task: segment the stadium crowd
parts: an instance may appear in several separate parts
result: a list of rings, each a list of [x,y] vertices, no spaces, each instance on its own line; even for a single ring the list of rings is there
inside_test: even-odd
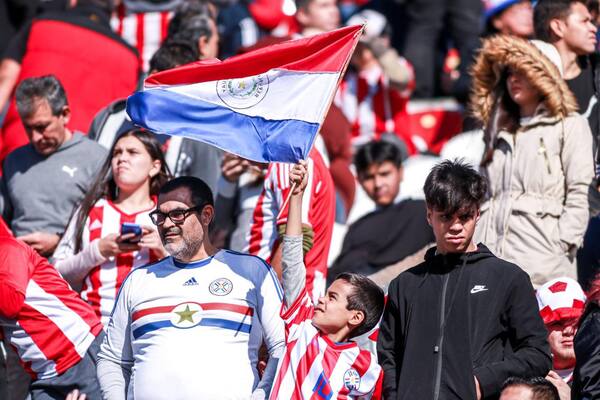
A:
[[[464,399],[539,400],[600,399],[600,53],[598,45],[600,2],[592,0],[228,0],[4,0],[0,10],[0,399],[386,399],[427,400]],[[141,89],[145,77],[192,63],[209,64],[292,40],[363,23],[364,27],[307,159],[296,163],[259,163],[191,138],[149,132],[134,125],[126,111],[127,97]]]

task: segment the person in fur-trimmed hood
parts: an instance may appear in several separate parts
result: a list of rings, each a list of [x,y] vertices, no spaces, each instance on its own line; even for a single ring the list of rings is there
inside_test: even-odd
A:
[[[506,36],[495,36],[486,40],[472,70],[473,79],[472,104],[474,116],[483,123],[486,151],[482,161],[482,168],[490,183],[487,201],[482,205],[481,218],[475,237],[487,245],[497,256],[517,264],[529,274],[535,287],[561,275],[576,278],[575,251],[581,243],[588,221],[588,190],[593,177],[594,169],[590,128],[585,118],[576,113],[576,100],[562,78],[560,57],[555,47],[549,44]]]

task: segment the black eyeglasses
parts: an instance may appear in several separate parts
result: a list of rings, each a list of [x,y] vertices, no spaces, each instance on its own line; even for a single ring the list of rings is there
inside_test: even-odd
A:
[[[158,210],[153,211],[149,215],[153,223],[158,226],[163,225],[167,217],[175,224],[179,224],[183,223],[188,216],[195,211],[201,210],[205,205],[192,207],[187,209],[178,209],[172,210],[167,213],[164,213]]]

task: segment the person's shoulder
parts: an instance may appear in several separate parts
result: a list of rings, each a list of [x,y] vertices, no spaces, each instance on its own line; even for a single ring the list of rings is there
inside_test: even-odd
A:
[[[272,267],[263,259],[257,256],[246,253],[237,252],[232,250],[223,249],[213,256],[215,259],[227,265],[233,270],[258,272],[267,273],[271,271]]]
[[[31,248],[24,243],[10,236],[0,236],[0,248],[2,253],[13,252],[18,252],[29,253]]]

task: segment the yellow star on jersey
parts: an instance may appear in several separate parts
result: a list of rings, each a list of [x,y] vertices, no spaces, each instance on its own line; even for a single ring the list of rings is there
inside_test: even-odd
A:
[[[190,321],[188,322],[194,323],[192,316],[199,311],[195,310],[190,310],[189,305],[186,305],[186,309],[184,311],[176,312],[174,312],[180,316],[180,321],[179,319],[178,323],[181,323],[185,321]]]

